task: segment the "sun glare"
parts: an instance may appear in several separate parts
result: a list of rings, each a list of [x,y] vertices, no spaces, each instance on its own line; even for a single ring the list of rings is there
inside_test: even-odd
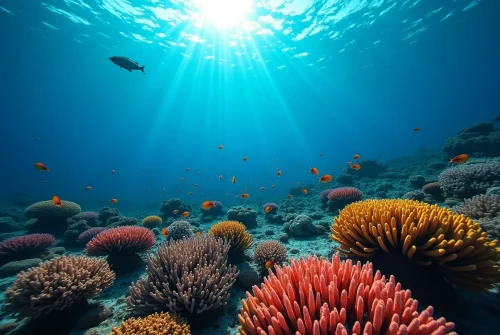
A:
[[[253,0],[196,0],[196,6],[199,10],[199,14],[202,21],[213,25],[219,28],[234,28],[243,25],[247,19],[247,15],[251,13],[253,10],[254,5]]]

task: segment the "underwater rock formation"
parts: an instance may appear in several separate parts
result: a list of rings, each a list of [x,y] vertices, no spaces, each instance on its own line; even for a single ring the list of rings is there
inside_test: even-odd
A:
[[[191,206],[184,203],[181,199],[177,198],[172,198],[162,202],[160,210],[160,212],[163,213],[163,218],[166,219],[170,217],[179,218],[180,218],[180,216],[183,212],[188,211],[188,212],[192,211],[192,207]],[[173,214],[175,210],[178,210],[177,214]]]
[[[455,137],[447,139],[442,149],[449,157],[454,157],[463,153],[478,157],[491,157],[500,155],[500,129],[495,128],[493,122],[480,122],[464,128],[459,131]]]
[[[500,162],[485,162],[487,163],[467,164],[449,168],[442,172],[438,177],[441,189],[446,197],[461,200],[465,198],[470,198],[476,195],[486,193],[487,189],[491,187],[500,186]]]
[[[387,169],[387,166],[384,165],[380,163],[375,160],[369,159],[365,160],[363,160],[358,162],[358,163],[361,167],[361,169],[357,170],[351,169],[347,169],[346,173],[354,176],[370,178],[376,178],[376,177]]]
[[[227,216],[229,221],[237,221],[242,223],[248,228],[255,228],[257,225],[257,212],[252,208],[248,207],[236,206],[231,209],[227,212]]]

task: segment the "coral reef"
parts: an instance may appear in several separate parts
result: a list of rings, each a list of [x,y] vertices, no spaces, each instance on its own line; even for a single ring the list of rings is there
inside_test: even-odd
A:
[[[338,210],[353,202],[363,200],[363,193],[359,189],[352,187],[340,187],[334,189],[328,193],[327,198],[328,200],[326,204],[329,210],[334,213]]]
[[[220,217],[224,215],[224,206],[222,202],[218,201],[211,201],[217,206],[213,207],[212,207],[207,210],[202,210],[202,216],[205,217]]]
[[[109,227],[118,227],[129,226],[133,226],[137,225],[138,221],[137,219],[133,217],[117,216],[111,216],[113,217],[109,217],[106,221],[106,226]]]
[[[63,205],[59,206],[54,205],[51,200],[47,201],[41,201],[33,204],[26,208],[24,212],[24,217],[31,219],[37,219],[29,228],[30,232],[35,233],[50,233],[56,236],[61,236],[65,231],[67,227],[69,218],[81,213],[81,207],[77,204],[71,201],[61,200]]]
[[[217,238],[220,238],[230,243],[229,259],[229,263],[233,264],[238,263],[242,261],[244,257],[244,252],[251,247],[253,243],[253,239],[252,235],[247,232],[245,225],[236,221],[223,221],[213,225],[209,230],[208,234]]]
[[[439,334],[453,334],[454,324],[442,318],[434,319],[432,306],[421,312],[417,311],[418,302],[411,298],[411,291],[402,289],[393,276],[388,279],[378,271],[374,274],[373,266],[369,262],[363,265],[359,262],[354,265],[351,260],[341,262],[338,254],[332,258],[332,262],[314,257],[299,260],[291,259],[291,266],[275,267],[276,274],[271,272],[261,287],[253,286],[253,295],[247,292],[247,298],[242,301],[243,306],[238,317],[240,324],[239,331],[240,335],[292,334],[348,334],[347,330],[352,334],[420,334],[424,335]]]
[[[479,195],[473,197],[470,199],[465,199],[462,204],[453,208],[453,212],[458,214],[462,214],[470,218],[475,219],[479,219],[487,217],[492,218],[500,215],[500,195]]]
[[[10,238],[0,243],[0,264],[4,264],[13,261],[23,260],[25,259],[32,258],[47,250],[51,246],[56,243],[55,237],[49,234],[30,234],[11,238]]]
[[[279,208],[279,206],[275,203],[267,203],[262,206],[262,208],[263,210],[266,215],[266,216],[270,216],[277,213]],[[266,213],[265,210],[268,207],[270,207],[271,210],[270,211]]]
[[[291,220],[286,222],[283,227],[286,232],[295,237],[305,237],[313,235],[320,233],[325,232],[325,230],[315,225],[314,225],[313,221],[310,217],[306,215],[301,214],[294,216]]]
[[[86,212],[81,212],[69,218],[68,221],[71,225],[71,223],[75,223],[82,220],[86,221],[87,224],[92,227],[98,225],[99,217],[99,213],[90,211],[84,211]]]
[[[172,239],[177,240],[184,238],[192,237],[194,234],[193,228],[189,222],[187,221],[174,221],[173,223],[168,226],[168,238]]]
[[[174,314],[166,313],[155,313],[144,318],[130,318],[125,321],[118,327],[114,327],[109,335],[191,335],[190,328],[184,319]]]
[[[465,153],[480,157],[489,156],[491,157],[500,155],[500,129],[496,129],[493,122],[480,122],[466,127],[460,130],[455,137],[447,139],[442,149],[450,158],[460,154]]]
[[[156,215],[146,216],[142,221],[142,225],[148,228],[152,228],[157,227],[161,225],[163,221],[162,218]]]
[[[287,258],[287,251],[285,246],[281,243],[277,241],[272,240],[268,240],[260,243],[255,247],[254,251],[253,260],[262,271],[267,271],[265,266],[268,261],[271,261],[273,265],[282,265]]]
[[[103,231],[109,229],[105,227],[93,227],[88,229],[83,232],[78,236],[77,241],[79,243],[87,243],[98,234]]]
[[[181,199],[177,198],[173,198],[163,201],[163,202],[161,206],[160,211],[163,215],[164,219],[166,219],[170,217],[180,217],[181,214],[186,211],[192,211],[192,207],[191,206],[184,203]],[[178,214],[173,214],[174,210],[178,210]]]
[[[363,160],[358,162],[358,163],[361,167],[361,169],[357,170],[351,169],[347,169],[348,174],[360,177],[372,178],[376,178],[376,177],[387,169],[387,166],[384,165],[374,160],[369,159],[367,160]]]
[[[189,318],[194,314],[198,314],[216,310],[225,305],[229,296],[228,291],[235,282],[238,272],[236,268],[227,264],[227,256],[230,247],[229,242],[210,236],[196,236],[191,238],[178,241],[171,240],[158,248],[154,255],[148,256],[146,272],[147,276],[130,285],[130,295],[127,299],[128,305],[133,309],[148,312],[167,310],[173,312],[184,312]]]
[[[448,168],[439,175],[439,182],[444,194],[447,198],[455,198],[461,200],[465,198],[469,198],[479,194],[485,194],[488,188],[496,186],[500,186],[500,162],[491,162],[487,163],[467,164],[464,165]]]
[[[340,215],[334,218],[330,237],[341,245],[339,251],[347,255],[356,255],[360,257],[370,257],[378,253],[401,253],[413,261],[423,265],[436,265],[444,277],[461,287],[473,290],[488,290],[500,281],[500,250],[497,246],[498,242],[489,240],[486,233],[481,229],[480,225],[461,215],[455,214],[448,209],[416,201],[396,199],[386,200],[368,200],[351,204],[340,211]]]
[[[102,207],[99,213],[99,222],[100,220],[102,224],[105,225],[108,219],[112,217],[118,217],[119,215],[119,211],[117,208],[107,207]]]
[[[257,225],[257,212],[253,209],[249,207],[244,207],[238,206],[234,207],[227,212],[227,217],[229,221],[237,221],[242,223],[248,228],[255,228]]]
[[[93,237],[87,244],[85,251],[89,256],[107,256],[107,260],[113,269],[118,275],[132,270],[143,264],[141,257],[136,254],[147,252],[157,242],[154,233],[147,228],[135,226],[123,226],[125,227],[111,228],[106,230]]]

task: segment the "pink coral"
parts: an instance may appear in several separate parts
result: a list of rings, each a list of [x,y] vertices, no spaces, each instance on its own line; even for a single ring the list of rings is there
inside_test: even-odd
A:
[[[31,234],[27,235],[10,238],[0,243],[0,256],[9,258],[15,255],[25,255],[37,252],[41,252],[43,251],[55,243],[56,241],[55,237],[49,234]]]
[[[362,200],[363,196],[362,192],[356,188],[352,187],[340,187],[334,189],[327,195],[328,199],[328,200],[333,201],[346,202],[348,203],[356,201]]]
[[[291,266],[275,267],[275,275],[271,270],[261,287],[253,286],[253,295],[247,292],[247,298],[241,301],[243,306],[238,317],[240,324],[239,331],[241,335],[293,334],[298,335],[338,335],[357,334],[376,335],[380,334],[395,335],[399,334],[420,335],[457,334],[452,331],[454,324],[442,318],[436,319],[432,318],[433,308],[429,307],[420,313],[417,310],[418,302],[411,298],[410,290],[402,290],[400,283],[396,283],[394,276],[388,279],[378,271],[374,275],[372,263],[368,262],[363,265],[358,261],[356,265],[350,260],[340,262],[340,255],[334,255],[331,262],[315,256],[299,260],[291,259]]]
[[[87,244],[85,251],[89,256],[104,256],[114,254],[121,252],[140,253],[148,251],[156,242],[155,236],[153,232],[147,228],[135,226],[124,226],[122,227],[108,229],[98,234],[91,240]]]
[[[329,199],[328,198],[329,193],[333,191],[333,189],[327,189],[323,191],[320,194],[320,200],[321,202],[325,202]]]

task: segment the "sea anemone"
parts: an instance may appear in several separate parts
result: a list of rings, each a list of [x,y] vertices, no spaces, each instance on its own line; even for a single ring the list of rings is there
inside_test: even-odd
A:
[[[344,254],[368,258],[380,253],[395,254],[401,254],[419,264],[437,266],[442,272],[444,277],[461,287],[474,290],[488,290],[500,281],[500,250],[497,246],[498,241],[489,239],[486,232],[482,231],[480,225],[462,215],[454,214],[451,210],[417,201],[398,199],[389,199],[385,200],[368,200],[351,204],[340,211],[339,216],[334,218],[330,237],[340,244],[339,251]]]
[[[223,221],[213,225],[209,230],[208,234],[222,239],[231,243],[231,248],[229,254],[230,263],[237,263],[242,259],[244,255],[244,251],[250,248],[253,243],[253,239],[252,235],[248,233],[245,226],[241,223],[236,221]]]

